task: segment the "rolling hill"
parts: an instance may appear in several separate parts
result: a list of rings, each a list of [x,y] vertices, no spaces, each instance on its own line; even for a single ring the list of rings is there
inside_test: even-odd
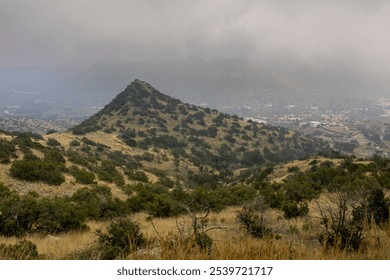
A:
[[[13,133],[2,136],[1,145],[8,148],[2,154],[2,181],[12,188],[26,193],[32,190],[42,193],[51,188],[39,187],[54,182],[33,174],[28,176],[12,174],[16,162],[23,168],[22,164],[34,160],[38,162],[47,162],[40,167],[55,172],[60,179],[54,181],[58,187],[56,193],[61,194],[61,190],[69,194],[86,184],[78,177],[87,176],[93,178],[86,183],[98,182],[110,184],[119,197],[126,198],[122,187],[135,182],[160,182],[172,186],[176,184],[189,188],[202,185],[214,187],[234,183],[240,170],[258,167],[268,163],[278,163],[316,155],[320,151],[330,150],[325,142],[312,139],[293,131],[249,121],[214,110],[185,103],[160,92],[147,83],[136,79],[99,112],[65,133],[58,133],[42,136]],[[35,182],[37,186],[31,185],[23,191],[18,179]]]
[[[301,135],[301,134],[278,127],[269,126],[219,112],[219,111],[183,103],[178,99],[173,98],[158,91],[148,84],[139,80],[136,80],[118,95],[98,113],[71,130],[74,135],[86,135],[97,132],[109,134],[126,145],[135,152],[149,153],[156,156],[157,161],[165,161],[169,167],[167,171],[171,172],[179,169],[180,174],[187,173],[191,170],[195,172],[206,172],[218,176],[222,174],[225,179],[234,175],[234,170],[256,166],[269,162],[274,163],[287,161],[310,156],[328,148],[326,144]]]

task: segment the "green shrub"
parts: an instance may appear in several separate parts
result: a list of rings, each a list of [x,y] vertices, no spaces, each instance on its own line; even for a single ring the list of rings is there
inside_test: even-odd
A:
[[[65,180],[65,178],[61,171],[60,172],[61,165],[50,162],[44,162],[40,160],[19,160],[13,162],[10,169],[10,172],[13,177],[21,180],[34,182],[39,181],[47,183],[53,185],[58,185],[62,184]]]
[[[116,198],[113,197],[110,188],[106,186],[93,186],[90,188],[83,188],[76,191],[72,196],[70,200],[75,203],[82,216],[88,219],[96,219],[94,220],[109,219],[115,217],[122,216],[128,214],[129,212],[125,206],[125,203]]]
[[[76,164],[77,164],[88,167],[91,163],[95,163],[97,161],[90,159],[89,159],[79,153],[75,151],[68,150],[66,153],[66,155],[70,161]]]
[[[132,252],[145,245],[146,241],[140,229],[139,225],[127,219],[119,219],[119,220],[112,222],[107,229],[108,233],[103,233],[100,231],[96,231],[99,237],[98,241],[101,252],[101,259],[112,259],[123,258]]]
[[[16,157],[15,150],[15,146],[10,142],[6,140],[2,139],[0,139],[0,163],[5,164],[9,164],[12,157]]]
[[[165,186],[169,188],[173,188],[175,186],[175,182],[169,178],[165,176],[160,176],[157,182],[157,184],[159,184]]]
[[[134,138],[136,137],[136,131],[133,129],[128,129],[121,132],[120,137],[128,146],[133,147],[137,147],[137,142]]]
[[[152,215],[156,217],[169,217],[174,216],[183,212],[182,208],[180,208],[178,204],[174,199],[173,201],[172,197],[167,194],[160,194],[154,196],[152,201],[150,202],[146,205],[146,209],[150,215]]]
[[[82,214],[79,208],[68,201],[62,198],[54,198],[56,199],[48,198],[38,199],[36,206],[37,217],[34,221],[34,226],[31,226],[31,231],[35,232],[48,233],[56,233],[65,232],[73,230],[85,230],[88,228],[85,223],[85,218]]]
[[[242,227],[250,234],[255,237],[262,238],[271,233],[271,229],[266,225],[265,217],[260,214],[256,213],[253,209],[247,208],[243,208],[242,210],[238,212],[237,217]]]
[[[57,130],[53,129],[49,129],[48,131],[47,129],[46,135],[48,135],[53,134],[59,132]]]
[[[255,201],[243,207],[242,210],[237,213],[237,218],[242,228],[243,228],[250,234],[255,237],[262,238],[266,236],[271,234],[272,230],[269,226],[268,217],[267,212],[269,208],[268,204],[265,202],[264,198],[260,196],[261,197],[257,197]]]
[[[149,179],[145,172],[136,170],[134,171],[128,171],[125,173],[128,177],[129,179],[144,182],[149,182]]]
[[[72,147],[76,147],[80,146],[80,142],[77,140],[73,140],[70,142],[70,146]]]
[[[382,189],[374,188],[376,189],[371,190],[366,200],[361,203],[361,205],[354,209],[353,214],[353,221],[362,223],[366,218],[370,221],[374,221],[376,223],[381,223],[385,222],[389,220],[389,208],[390,204],[389,200],[384,197],[384,193]]]
[[[298,202],[300,203],[293,202],[289,202],[284,205],[282,210],[284,211],[284,218],[289,219],[298,217],[302,217],[307,215],[309,211],[308,204],[305,202]]]
[[[80,211],[80,209],[65,198],[40,198],[33,194],[21,196],[0,185],[0,235],[9,236],[22,236],[28,233],[54,233],[63,232],[71,230],[82,230],[87,228],[84,222],[85,218]]]
[[[44,149],[43,145],[37,142],[33,141],[33,139],[36,140],[43,140],[42,136],[33,134],[25,133],[20,133],[11,141],[13,144],[17,144],[23,153],[31,152],[30,151],[31,147],[32,148],[40,150]]]
[[[51,149],[44,152],[44,160],[48,162],[59,163],[64,163],[66,162],[61,152],[57,150],[53,149]]]
[[[116,168],[114,162],[105,160],[106,161],[103,161],[99,167],[94,170],[98,175],[99,179],[107,182],[114,183],[119,186],[123,186],[125,183],[123,176]]]
[[[287,171],[291,173],[298,172],[300,171],[300,168],[297,166],[290,166],[292,167],[288,167]]]
[[[37,250],[37,246],[33,242],[26,240],[21,240],[12,245],[0,244],[0,259],[5,260],[34,260],[39,259],[39,255]]]
[[[95,183],[96,176],[95,175],[95,174],[86,170],[78,168],[77,166],[72,166],[69,171],[76,180],[77,183],[84,184],[91,184]]]
[[[224,137],[224,139],[228,141],[229,143],[233,144],[237,141],[236,140],[233,136],[233,135],[230,134],[226,134]]]
[[[242,162],[241,160],[242,164],[248,166],[259,165],[265,162],[265,161],[261,154],[258,150],[253,150],[255,151],[248,151],[243,153]]]
[[[154,146],[158,148],[166,149],[170,149],[180,147],[186,147],[187,145],[186,143],[179,140],[175,137],[170,135],[164,134],[165,135],[154,136],[150,138],[153,145]]]
[[[61,146],[60,141],[59,143],[56,139],[52,138],[48,138],[47,143],[48,146],[58,147]]]
[[[25,155],[24,153],[23,160],[28,161],[32,161],[36,160],[38,161],[41,159],[32,153],[26,153]]]
[[[10,236],[15,235],[22,235],[22,230],[18,226],[15,216],[18,212],[20,203],[20,199],[16,192],[11,191],[9,188],[0,183],[0,214],[1,212],[0,219],[0,235]]]

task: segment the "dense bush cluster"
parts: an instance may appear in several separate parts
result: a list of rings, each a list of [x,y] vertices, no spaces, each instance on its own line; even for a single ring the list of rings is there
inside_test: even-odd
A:
[[[24,153],[31,153],[31,149],[43,150],[45,147],[36,140],[43,140],[43,138],[41,135],[29,133],[17,133],[13,136],[15,136],[11,142],[15,145],[18,145],[19,149]]]
[[[177,186],[170,190],[169,187],[158,184],[137,184],[128,187],[127,192],[132,196],[127,201],[128,206],[133,212],[146,211],[150,214],[157,217],[166,217],[178,215],[186,211],[184,206],[191,205],[194,211],[201,210],[204,205],[214,211],[219,211],[228,206],[240,205],[244,202],[249,201],[254,197],[256,192],[252,187],[241,185],[227,188],[225,187],[219,187],[215,189],[211,189],[206,187],[197,187],[190,192],[184,191],[181,187]]]
[[[119,217],[130,213],[130,210],[125,203],[118,199],[113,197],[110,188],[106,186],[93,186],[89,188],[85,187],[75,192],[69,200],[77,207],[81,216],[86,219],[95,219],[93,220],[109,219],[115,217]]]
[[[128,209],[123,202],[112,197],[109,187],[96,186],[89,189],[85,188],[78,191],[71,197],[40,198],[36,193],[30,193],[27,195],[21,196],[9,190],[10,189],[1,184],[0,189],[0,235],[11,236],[22,236],[28,233],[55,233],[64,232],[72,230],[81,230],[86,229],[85,221],[88,219],[106,219],[125,215],[129,213]]]
[[[15,152],[16,151],[15,148],[14,144],[13,144],[9,141],[4,139],[0,139],[0,163],[2,164],[6,164],[10,163],[11,159],[11,158],[16,157]]]
[[[72,174],[74,178],[75,178],[77,183],[89,185],[90,184],[94,184],[95,182],[96,177],[95,174],[84,169],[82,169],[74,165],[69,169],[70,174]]]
[[[84,217],[80,215],[79,210],[67,200],[62,198],[55,198],[51,199],[45,198],[38,198],[34,193],[24,196],[20,196],[13,192],[3,185],[0,185],[0,234],[7,236],[21,236],[27,233],[39,232],[44,233],[54,233],[85,228]]]
[[[139,225],[135,223],[130,220],[122,218],[115,221],[111,222],[108,228],[106,233],[99,231],[97,233],[99,237],[98,242],[98,246],[97,248],[100,253],[100,258],[106,260],[111,260],[119,258],[126,258],[130,253],[135,251],[145,245],[146,240],[141,231]]]
[[[37,158],[32,160],[28,159],[18,160],[13,162],[10,171],[11,175],[16,178],[22,180],[35,182],[39,181],[54,185],[59,185],[65,181],[65,178],[61,170],[62,166],[61,164],[57,164],[53,162],[43,161]]]
[[[295,169],[282,183],[271,183],[267,181],[267,176],[260,175],[266,170],[261,171],[258,175],[250,173],[249,177],[245,180],[251,183],[253,187],[257,189],[271,207],[283,210],[285,218],[290,218],[307,215],[308,211],[307,202],[318,197],[320,193],[326,190],[328,192],[335,192],[349,190],[359,191],[363,193],[373,189],[388,188],[388,180],[383,180],[384,176],[390,176],[388,169],[382,170],[380,166],[384,167],[388,165],[388,161],[380,163],[375,159],[372,163],[367,165],[363,164],[355,163],[349,158],[345,158],[340,165],[335,165],[330,161],[326,161],[319,163],[313,160],[311,164],[311,169],[306,172],[301,172]],[[363,208],[371,209],[372,207],[367,204]],[[367,174],[373,174],[368,177]],[[383,201],[381,205],[385,204]]]
[[[311,169],[303,173],[297,170],[280,183],[268,183],[266,169],[257,174],[245,173],[251,177],[246,180],[252,184],[264,201],[265,205],[282,210],[286,219],[305,216],[309,211],[307,202],[318,198],[319,194],[325,191],[330,195],[326,202],[315,200],[320,214],[319,218],[322,226],[322,232],[319,237],[320,242],[327,247],[331,246],[343,250],[359,250],[364,238],[364,230],[374,224],[380,226],[389,220],[389,212],[390,200],[384,196],[384,189],[389,188],[386,178],[390,175],[390,159],[374,158],[372,162],[368,164],[354,163],[353,158],[345,157],[341,164],[335,165],[330,161],[319,162],[315,160],[310,163]],[[264,224],[262,216],[251,208],[245,207],[239,213],[238,218],[243,227],[254,236],[262,237],[263,233]]]
[[[114,183],[119,186],[123,186],[125,183],[123,176],[116,168],[114,162],[106,160],[103,160],[100,165],[92,169],[97,174],[99,179],[104,181],[107,182]]]
[[[65,164],[65,159],[62,152],[59,150],[60,144],[57,140],[49,137],[48,144],[48,148],[39,143],[38,140],[43,140],[42,136],[28,133],[15,133],[11,141],[0,139],[0,162],[4,164],[12,163],[10,170],[11,176],[24,181],[43,182],[54,185],[59,185],[65,181],[63,173],[66,171]],[[24,154],[23,159],[11,161],[12,158],[17,158],[16,153],[17,147]],[[39,158],[34,151],[39,151],[39,153],[43,153],[43,158]]]

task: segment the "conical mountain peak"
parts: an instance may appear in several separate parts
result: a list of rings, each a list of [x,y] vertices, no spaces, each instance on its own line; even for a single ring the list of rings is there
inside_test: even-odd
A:
[[[136,79],[98,113],[71,130],[76,134],[84,134],[89,132],[100,131],[110,134],[133,148],[148,151],[164,150],[174,158],[182,158],[185,162],[189,161],[196,165],[200,162],[218,170],[224,169],[228,166],[243,167],[270,161],[277,162],[295,159],[315,154],[320,150],[326,149],[327,144],[305,137],[298,133],[283,128],[268,126],[250,121],[213,110],[185,103],[160,92],[147,83]]]

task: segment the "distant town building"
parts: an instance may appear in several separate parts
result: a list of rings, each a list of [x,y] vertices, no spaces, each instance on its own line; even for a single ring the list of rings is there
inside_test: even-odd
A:
[[[314,128],[317,127],[321,126],[322,123],[317,121],[310,121],[309,124],[309,126]]]

